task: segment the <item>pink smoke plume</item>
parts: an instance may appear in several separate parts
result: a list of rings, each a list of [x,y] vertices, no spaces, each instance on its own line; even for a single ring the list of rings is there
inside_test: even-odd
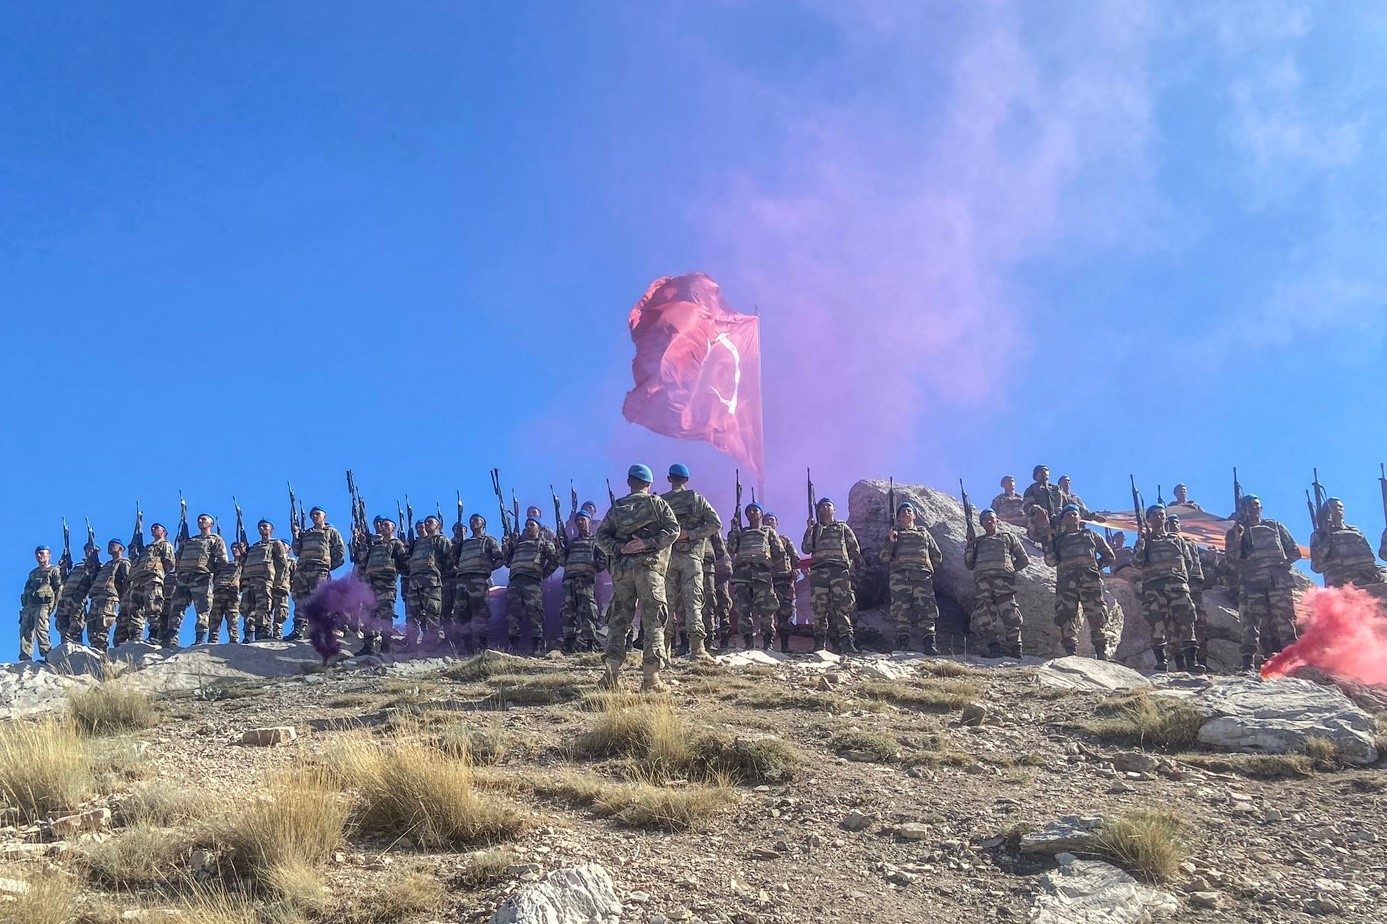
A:
[[[375,604],[374,595],[369,587],[353,573],[343,578],[326,580],[316,588],[303,607],[310,630],[310,642],[326,663],[344,650],[336,630],[356,627],[376,621],[370,614]],[[390,631],[388,623],[376,628],[379,631]]]
[[[1313,666],[1331,675],[1370,684],[1387,685],[1387,618],[1378,599],[1355,587],[1317,589],[1305,594],[1299,619],[1301,634],[1299,639],[1267,662],[1260,671],[1264,678],[1287,675],[1304,666]]]

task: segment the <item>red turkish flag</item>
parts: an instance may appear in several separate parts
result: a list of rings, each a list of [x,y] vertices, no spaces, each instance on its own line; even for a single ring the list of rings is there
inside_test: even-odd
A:
[[[759,350],[759,318],[735,313],[721,298],[718,284],[706,275],[699,273],[656,279],[630,313],[629,324],[636,351],[632,364],[635,386],[626,396],[622,411],[627,420],[673,438],[703,440],[739,461],[763,481],[764,467]]]

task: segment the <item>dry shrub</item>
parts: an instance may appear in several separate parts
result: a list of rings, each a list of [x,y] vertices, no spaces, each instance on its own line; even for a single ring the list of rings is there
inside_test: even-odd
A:
[[[68,694],[67,714],[80,733],[92,735],[106,735],[149,728],[159,723],[161,715],[148,694],[119,683],[103,682]]]
[[[437,911],[447,897],[445,887],[434,877],[418,873],[411,873],[399,879],[393,879],[347,908],[335,909],[330,918],[335,924],[394,924],[413,916]]]
[[[599,714],[590,724],[588,730],[575,738],[571,749],[574,756],[593,759],[624,758],[637,759],[646,764],[675,770],[687,767],[692,763],[693,756],[688,726],[668,703],[657,703],[631,708],[613,708]]]
[[[22,822],[31,823],[50,814],[74,808],[96,792],[98,782],[91,749],[77,734],[70,724],[52,721],[8,723],[0,727],[0,803],[15,807]]]
[[[82,862],[88,878],[95,883],[112,890],[136,890],[156,887],[185,878],[186,860],[192,848],[189,838],[179,833],[143,822],[137,822],[122,832],[90,845]]]
[[[693,775],[703,779],[718,777],[743,785],[779,784],[789,782],[796,778],[802,759],[794,747],[781,739],[769,736],[750,738],[708,733],[694,742],[693,751],[696,771]]]
[[[1188,855],[1180,820],[1172,813],[1164,811],[1138,811],[1105,823],[1096,840],[1096,850],[1100,855],[1139,878],[1152,883],[1164,883],[1174,878]]]
[[[458,877],[458,883],[468,889],[478,889],[490,886],[507,878],[509,868],[517,862],[517,856],[513,851],[503,848],[495,848],[472,854]]]
[[[980,695],[981,690],[977,683],[954,679],[936,679],[924,678],[912,682],[892,681],[867,681],[862,684],[861,691],[866,697],[888,701],[899,706],[904,706],[927,711],[946,711],[960,708]]]
[[[1336,767],[1342,764],[1343,753],[1341,747],[1330,738],[1318,736],[1307,736],[1302,745],[1302,751],[1304,755],[1317,765],[1328,768]]]
[[[57,872],[49,871],[22,878],[28,889],[21,894],[0,899],[0,924],[69,924],[74,920],[77,894],[76,886],[71,877]]]
[[[215,840],[224,851],[234,872],[272,886],[272,877],[296,866],[315,867],[324,862],[342,841],[351,809],[325,772],[300,769],[276,775],[250,799],[239,804],[217,826]]]
[[[324,877],[315,864],[300,857],[293,857],[281,861],[269,869],[263,877],[263,882],[275,896],[292,909],[305,912],[319,917],[329,908],[330,894],[325,888]]]
[[[854,729],[837,734],[830,739],[829,747],[840,755],[852,752],[870,755],[878,762],[890,761],[900,753],[900,743],[893,737],[884,733],[858,730]]]
[[[500,707],[507,705],[550,705],[578,699],[590,684],[579,680],[571,673],[556,673],[524,675],[511,673],[492,677],[489,682],[494,688],[489,700],[491,704]]]
[[[604,786],[594,803],[595,810],[629,827],[650,828],[673,832],[680,832],[701,829],[718,813],[735,803],[736,795],[726,780],[702,785],[671,786],[654,779],[646,778]]]
[[[208,813],[208,797],[204,792],[190,790],[180,785],[168,782],[157,782],[137,788],[120,803],[116,813],[118,822],[125,825],[141,823],[156,827],[168,827],[204,818]]]
[[[974,669],[966,664],[954,661],[937,659],[928,659],[921,666],[921,670],[936,677],[954,678],[972,675],[976,673]]]
[[[452,665],[440,672],[441,677],[463,683],[484,681],[498,675],[515,674],[542,673],[553,669],[552,665],[547,665],[543,662],[519,657],[493,650],[489,650],[461,663]]]
[[[1080,728],[1104,741],[1148,748],[1159,748],[1169,751],[1185,750],[1194,745],[1205,717],[1197,710],[1183,701],[1167,696],[1152,696],[1141,692],[1134,695],[1109,699],[1099,706],[1096,717],[1078,724]]]
[[[502,760],[507,751],[506,740],[501,728],[474,728],[462,722],[455,722],[442,728],[434,740],[438,748],[448,756],[465,760],[472,765],[492,765]]]

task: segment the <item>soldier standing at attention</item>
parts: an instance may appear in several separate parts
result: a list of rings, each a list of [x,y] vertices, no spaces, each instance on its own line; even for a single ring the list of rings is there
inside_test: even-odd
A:
[[[47,545],[39,545],[35,550],[36,567],[29,572],[21,595],[20,628],[20,661],[31,661],[35,642],[41,658],[46,658],[50,650],[50,614],[62,588],[62,576],[59,568],[51,563],[51,551]]]
[[[778,517],[773,513],[766,513],[765,523],[775,534],[782,547],[782,553],[775,564],[773,582],[777,603],[775,626],[780,642],[781,653],[789,653],[789,643],[794,621],[796,601],[794,591],[795,574],[799,563],[799,554],[791,539],[778,531]],[[769,635],[763,632],[763,649],[769,650],[771,643]]]
[[[1113,554],[1105,538],[1081,524],[1079,506],[1067,503],[1061,511],[1058,531],[1046,547],[1045,562],[1056,569],[1056,607],[1055,624],[1060,628],[1062,645],[1067,655],[1077,654],[1077,636],[1080,610],[1088,623],[1097,660],[1107,660],[1107,640],[1104,631],[1108,614],[1104,599],[1100,569],[1112,562]]]
[[[120,621],[122,629],[117,630],[116,644],[126,641],[139,641],[148,624],[152,637],[162,636],[162,611],[166,576],[174,574],[175,554],[173,545],[168,541],[166,527],[155,522],[150,529],[152,542],[142,546],[131,569],[129,582],[120,607]]]
[[[176,585],[161,640],[164,647],[176,647],[183,618],[190,601],[195,609],[196,619],[194,644],[201,644],[207,640],[209,618],[213,595],[212,584],[214,572],[228,561],[227,549],[221,537],[213,532],[214,518],[204,513],[195,518],[199,533],[186,539],[178,551],[176,570]]]
[[[1195,613],[1194,630],[1196,651],[1192,660],[1184,653],[1176,652],[1173,659],[1178,669],[1201,673],[1208,673],[1208,618],[1203,599],[1203,592],[1207,578],[1199,546],[1194,540],[1180,533],[1180,515],[1167,511],[1167,526],[1169,531],[1183,542],[1189,555],[1190,569],[1190,593]]]
[[[409,552],[404,543],[395,536],[396,527],[394,521],[378,515],[373,521],[376,533],[370,538],[359,561],[362,572],[375,598],[371,623],[365,627],[363,645],[358,655],[374,655],[388,649],[394,619],[399,577],[408,566]]]
[[[992,499],[991,508],[1002,521],[1014,525],[1023,527],[1027,525],[1028,519],[1024,510],[1025,498],[1016,491],[1016,482],[1014,476],[1006,475],[1001,480],[1002,493]]]
[[[934,573],[943,561],[942,551],[924,525],[918,525],[913,504],[905,502],[898,505],[895,516],[895,524],[880,551],[880,560],[889,567],[890,610],[898,631],[896,646],[897,650],[910,651],[910,631],[918,627],[922,633],[922,652],[930,657],[938,655],[936,644],[936,628],[939,612],[933,584]]]
[[[718,648],[726,648],[729,639],[732,602],[730,588],[732,569],[725,541],[720,533],[716,533],[710,538],[704,554],[704,606],[705,646],[712,650],[715,638]]]
[[[542,582],[558,568],[558,553],[552,541],[544,535],[542,525],[538,519],[532,516],[526,519],[523,531],[508,542],[507,559],[510,575],[507,590],[507,608],[509,643],[512,653],[521,654],[522,637],[529,640],[529,654],[542,655],[545,651]]]
[[[1242,654],[1244,671],[1255,669],[1258,653],[1267,659],[1297,638],[1291,568],[1302,556],[1286,527],[1277,522],[1263,517],[1260,499],[1255,495],[1245,495],[1242,514],[1227,535],[1227,559],[1237,576],[1239,585],[1240,617],[1243,625]]]
[[[317,586],[329,577],[331,572],[343,564],[346,557],[345,544],[339,531],[327,523],[326,511],[316,506],[310,510],[311,527],[303,529],[291,523],[293,536],[292,549],[297,561],[292,573],[290,588],[295,608],[291,633],[285,637],[285,641],[303,641],[307,627],[300,610]]]
[[[81,563],[75,566],[65,577],[55,607],[55,623],[61,643],[72,642],[80,645],[87,619],[86,604],[92,580],[101,566],[99,551],[95,545],[89,543],[84,546],[84,557]]]
[[[1183,483],[1178,483],[1173,488],[1175,499],[1169,506],[1174,507],[1179,507],[1186,511],[1202,511],[1203,509],[1199,504],[1189,499],[1187,486]]]
[[[243,640],[247,642],[278,639],[279,626],[274,623],[275,587],[287,587],[290,564],[289,546],[281,540],[273,538],[274,526],[269,520],[261,519],[256,526],[260,539],[243,554],[241,568],[241,599],[239,608],[244,620]]]
[[[777,563],[784,557],[777,533],[763,522],[763,509],[753,501],[743,510],[749,524],[744,528],[735,520],[728,542],[733,564],[731,583],[744,649],[751,649],[754,644],[753,614],[760,617],[763,635],[769,641],[772,635],[778,602],[774,589],[774,579]]]
[[[426,647],[436,644],[439,640],[443,576],[450,567],[451,545],[441,533],[441,523],[437,516],[430,515],[420,522],[418,533],[409,551],[406,569],[408,575],[406,587],[406,644],[413,645],[416,641]]]
[[[1023,511],[1027,518],[1028,537],[1043,546],[1048,545],[1051,532],[1065,502],[1062,493],[1057,486],[1050,484],[1049,479],[1050,473],[1047,466],[1040,464],[1033,468],[1034,483],[1025,490],[1023,501]]]
[[[207,637],[209,644],[218,644],[222,622],[226,625],[228,643],[234,644],[240,642],[239,607],[241,576],[244,562],[248,548],[244,543],[234,542],[228,560],[215,568],[212,583],[212,602]]]
[[[680,535],[679,523],[673,511],[663,499],[651,492],[653,474],[648,466],[637,464],[629,467],[627,482],[629,494],[617,500],[601,523],[597,535],[597,545],[607,557],[613,584],[613,598],[609,608],[607,648],[604,661],[605,671],[601,687],[615,690],[626,653],[626,640],[639,602],[644,623],[642,692],[660,692],[667,689],[659,675],[665,652],[663,629],[668,611],[664,588],[669,549]]]
[[[809,580],[814,618],[816,650],[823,650],[824,637],[834,642],[838,653],[855,654],[861,653],[854,640],[853,615],[855,611],[855,596],[851,580],[851,567],[862,564],[860,546],[854,533],[847,523],[835,520],[835,505],[825,496],[816,503],[814,519],[807,520],[807,527],[801,546],[810,556]]]
[[[1323,575],[1326,587],[1341,587],[1349,584],[1362,585],[1383,583],[1383,573],[1376,565],[1371,546],[1363,533],[1355,527],[1345,523],[1343,502],[1338,497],[1331,497],[1325,503],[1320,525],[1311,538],[1310,557],[1312,571]]]
[[[469,519],[471,534],[457,549],[455,573],[459,586],[455,594],[455,619],[467,628],[469,648],[474,641],[478,651],[485,651],[489,644],[489,625],[491,616],[489,594],[492,586],[491,575],[506,562],[500,543],[486,532],[486,519],[480,514],[474,512]]]
[[[108,544],[109,560],[100,566],[91,580],[89,591],[91,602],[87,617],[87,630],[88,644],[98,650],[105,650],[110,640],[112,627],[117,625],[119,603],[124,597],[131,571],[131,562],[124,557],[125,546],[119,539],[112,539]],[[75,631],[78,625],[73,624],[71,628]]]
[[[1167,643],[1176,658],[1177,667],[1193,669],[1198,663],[1198,646],[1195,632],[1196,612],[1190,589],[1192,574],[1199,571],[1198,556],[1192,553],[1188,543],[1176,534],[1168,530],[1165,506],[1155,504],[1146,509],[1146,530],[1138,539],[1134,548],[1133,565],[1141,572],[1140,593],[1143,613],[1151,627],[1153,652],[1157,671],[1167,671]]]
[[[579,510],[573,517],[574,534],[561,542],[561,562],[563,569],[561,614],[563,622],[563,649],[565,653],[597,651],[598,609],[595,592],[595,576],[607,567],[605,556],[597,546],[595,537],[591,532],[591,518],[585,510]]]
[[[1069,475],[1060,475],[1057,484],[1065,503],[1071,503],[1077,506],[1080,511],[1081,519],[1103,522],[1107,519],[1101,514],[1092,512],[1078,495],[1072,491],[1072,481]]]
[[[670,622],[666,627],[666,642],[672,645],[676,631],[681,629],[685,635],[689,660],[711,663],[712,659],[706,650],[702,611],[704,595],[708,592],[703,580],[703,553],[710,537],[721,532],[722,526],[719,516],[704,496],[688,487],[690,472],[684,463],[674,463],[668,470],[669,490],[661,495],[673,511],[680,525],[680,533],[670,551],[665,590],[669,609]]]
[[[1013,533],[999,531],[999,520],[995,512],[989,508],[980,513],[979,522],[984,531],[982,536],[970,536],[965,544],[964,565],[973,573],[977,596],[973,618],[973,632],[989,635],[987,657],[999,657],[1004,654],[1020,660],[1023,652],[1021,635],[1022,615],[1015,598],[1016,572],[1027,567],[1030,562],[1021,542]]]

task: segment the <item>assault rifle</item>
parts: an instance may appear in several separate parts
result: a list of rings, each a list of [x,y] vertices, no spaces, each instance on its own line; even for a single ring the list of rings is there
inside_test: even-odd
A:
[[[562,542],[565,536],[565,530],[561,512],[561,507],[560,500],[552,484],[550,486],[555,516],[555,538],[556,544]]]
[[[512,490],[512,520],[515,531],[518,535],[523,529],[523,523],[520,518],[520,507],[516,496],[514,490]]]
[[[812,479],[812,470],[806,467],[808,517],[812,525],[811,534],[811,546],[809,552],[813,552],[816,545],[819,531],[816,512],[815,497],[816,492]]]
[[[965,488],[963,480],[960,477],[960,489],[966,525],[967,538],[970,542],[976,540],[976,535],[972,505]]]
[[[571,516],[576,517],[579,507],[578,493],[571,478],[570,486]]]
[[[86,545],[87,547],[84,551],[84,559],[94,561],[99,557],[96,542],[95,531],[88,516],[86,520],[87,541]]]
[[[406,534],[406,523],[404,511],[397,498],[397,528],[396,537],[403,540]]]
[[[63,541],[64,547],[58,563],[61,575],[65,580],[74,567],[74,564],[70,549],[70,530],[64,516],[62,522]]]
[[[235,541],[247,549],[249,548],[248,538],[245,530],[242,510],[237,499],[233,494],[233,505],[235,512],[236,520]]]
[[[366,516],[366,507],[357,487],[352,470],[346,469],[346,478],[350,497],[353,534],[363,537],[368,537],[371,531]],[[352,563],[356,562],[355,553],[353,553]]]
[[[407,493],[405,496],[405,516],[408,522],[408,541],[412,549],[417,536],[414,521],[414,512]]]
[[[142,553],[145,546],[143,534],[143,512],[137,500],[135,522],[129,546],[131,560],[137,559]]]
[[[499,468],[492,468],[490,472],[493,489],[496,497],[501,518],[502,536],[508,536],[514,533],[514,526],[509,518],[510,516],[505,503],[501,486]]]
[[[288,488],[289,506],[289,523],[291,534],[296,536],[298,532],[302,529],[302,523],[299,517],[298,510],[300,505],[298,504],[290,482],[285,482]]]
[[[1237,468],[1233,467],[1233,492],[1235,504],[1234,513],[1234,518],[1238,524],[1242,524],[1244,520],[1243,499],[1243,494],[1242,487],[1238,478]]]
[[[459,489],[455,489],[456,493],[456,506],[457,510],[455,526],[463,527],[463,534],[465,538],[464,505]]]
[[[1143,506],[1143,502],[1140,493],[1135,485],[1134,476],[1129,475],[1136,524],[1139,535],[1144,535],[1146,531],[1146,521]]]
[[[176,550],[181,550],[184,544],[189,538],[189,530],[187,516],[187,506],[186,501],[180,489],[179,493],[180,515],[180,520],[175,545]]]
[[[737,531],[742,530],[742,486],[739,469],[734,469],[735,486],[733,522]]]
[[[609,496],[609,501],[611,506],[614,507],[616,503],[616,497],[612,488],[609,477],[606,481],[606,484]]]
[[[896,512],[897,507],[893,475],[888,480],[888,528],[895,529],[897,517]]]
[[[1306,488],[1305,493],[1308,514],[1310,518],[1312,526],[1312,534],[1319,532],[1321,523],[1319,512],[1317,512],[1316,505],[1312,499],[1310,490]]]
[[[1384,517],[1387,518],[1387,464],[1380,463],[1380,486],[1382,498]]]
[[[1327,491],[1319,481],[1317,468],[1313,468],[1312,473],[1313,477],[1312,486],[1314,490],[1314,506],[1317,525],[1322,520],[1325,507],[1328,501],[1328,495]]]

